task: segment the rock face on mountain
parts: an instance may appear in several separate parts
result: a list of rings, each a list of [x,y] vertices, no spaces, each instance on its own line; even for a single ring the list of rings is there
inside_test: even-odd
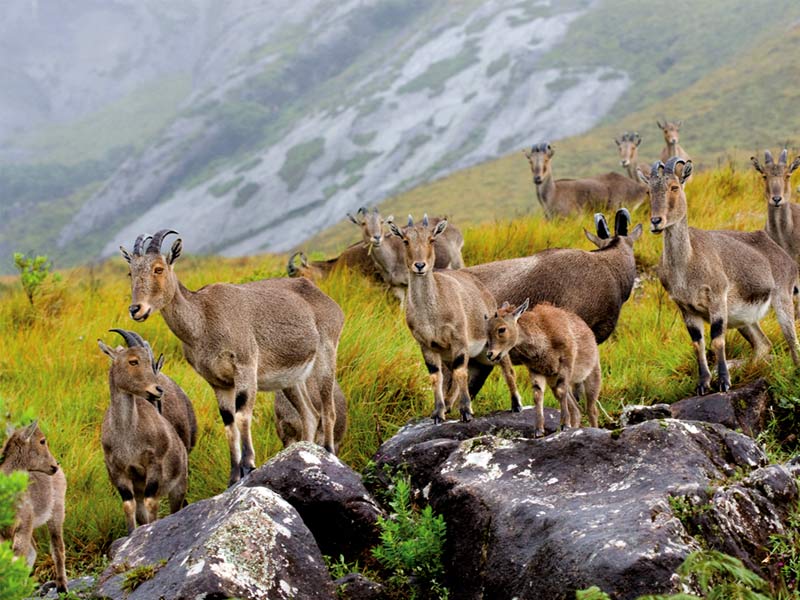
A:
[[[768,458],[752,439],[715,424],[661,418],[613,431],[587,428],[572,430],[533,440],[520,435],[525,428],[495,427],[495,434],[465,439],[454,431],[423,424],[406,427],[380,449],[374,461],[411,474],[415,487],[448,522],[445,564],[453,598],[574,598],[574,591],[596,584],[615,598],[635,598],[642,594],[672,591],[674,571],[691,551],[701,548],[694,534],[704,538],[710,546],[736,555],[757,570],[763,557],[763,544],[771,534],[782,532],[787,513],[796,505],[798,489],[786,466],[765,466]]]
[[[220,3],[207,0],[192,14],[184,14],[180,31],[203,29],[204,35],[187,36],[186,44],[197,51],[181,65],[192,70],[193,90],[176,119],[144,151],[131,155],[61,232],[59,243],[64,247],[90,234],[108,241],[101,253],[107,256],[140,233],[170,226],[181,231],[186,250],[236,255],[291,248],[319,230],[342,219],[346,211],[379,201],[395,192],[531,144],[531,139],[553,139],[585,131],[607,112],[630,83],[626,73],[603,67],[586,68],[574,73],[540,66],[542,56],[564,40],[570,23],[595,6],[591,1],[562,6],[501,0],[460,3],[457,11],[448,3],[345,0],[301,0],[292,4],[292,11],[279,10],[273,1]],[[161,13],[153,1],[137,11]]]

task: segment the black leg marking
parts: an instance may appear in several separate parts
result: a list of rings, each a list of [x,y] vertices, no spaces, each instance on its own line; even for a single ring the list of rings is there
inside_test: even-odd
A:
[[[452,368],[455,370],[461,367],[466,364],[467,356],[462,354],[463,355],[459,355],[454,359]]]
[[[118,487],[117,489],[120,495],[123,502],[124,502],[134,499],[133,493],[130,489],[122,487]]]
[[[158,493],[159,485],[158,481],[151,481],[147,482],[144,493],[145,498],[149,498],[154,497]]]
[[[235,404],[235,408],[236,412],[240,412],[245,405],[248,399],[248,395],[246,391],[240,391],[236,393]]]
[[[234,416],[230,411],[221,407],[219,411],[224,425],[231,425],[234,421]]]
[[[711,322],[710,335],[712,340],[718,337],[723,334],[724,334],[723,323],[722,319],[718,319]]]
[[[429,374],[433,374],[439,372],[439,367],[433,364],[426,362],[425,364]]]
[[[689,333],[690,337],[693,342],[699,342],[702,338],[702,331],[694,326],[691,325],[686,327]]]

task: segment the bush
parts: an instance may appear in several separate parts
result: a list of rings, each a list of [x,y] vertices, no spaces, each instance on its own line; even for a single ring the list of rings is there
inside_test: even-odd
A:
[[[35,297],[50,274],[52,265],[46,255],[32,257],[28,257],[21,253],[17,252],[13,255],[15,266],[20,273],[21,284],[26,295],[32,307],[33,306]],[[54,280],[58,279],[58,275],[54,275]]]
[[[0,600],[17,600],[31,595],[33,591],[33,583],[29,576],[29,568],[24,558],[18,560],[12,553],[10,540],[0,544]],[[27,476],[23,473],[17,472],[10,475],[0,474],[0,530],[11,526],[14,521],[14,506],[17,498],[25,489],[27,482]]]
[[[388,583],[397,593],[409,598],[447,598],[449,594],[442,584],[444,569],[442,562],[442,554],[445,542],[446,526],[442,516],[434,516],[430,506],[425,507],[422,511],[415,511],[411,501],[411,486],[408,478],[399,478],[395,480],[392,500],[388,503],[394,512],[389,519],[379,518],[378,524],[381,530],[379,545],[373,549],[373,556],[390,575]]]

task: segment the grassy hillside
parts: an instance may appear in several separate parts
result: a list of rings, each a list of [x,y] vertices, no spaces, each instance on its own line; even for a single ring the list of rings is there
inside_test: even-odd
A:
[[[612,170],[622,173],[613,139],[625,131],[638,131],[644,139],[639,149],[640,160],[649,163],[657,158],[663,146],[663,136],[655,124],[658,118],[682,119],[681,143],[699,168],[708,168],[732,161],[737,169],[750,170],[749,157],[767,147],[775,149],[784,143],[795,152],[800,148],[800,114],[795,107],[800,105],[800,87],[792,83],[800,80],[800,63],[793,58],[800,52],[800,20],[776,25],[757,40],[752,47],[744,47],[735,58],[676,94],[666,96],[643,109],[596,128],[587,134],[553,142],[556,151],[553,166],[556,177],[577,177]],[[499,159],[476,166],[387,200],[380,205],[382,213],[403,215],[412,210],[425,210],[433,214],[448,214],[460,223],[475,224],[539,211],[528,163],[519,151]],[[358,239],[357,229],[344,220],[301,245],[307,249],[331,253],[344,244]],[[790,13],[800,12],[799,4]],[[532,139],[531,144],[545,140]]]
[[[94,269],[82,268],[64,272],[62,282],[51,284],[32,309],[12,277],[0,280],[0,378],[4,408],[13,418],[38,417],[69,480],[66,533],[71,574],[103,564],[101,556],[112,540],[124,533],[122,506],[105,473],[100,445],[100,422],[108,404],[107,359],[97,348],[96,338],[117,344],[117,336],[106,331],[113,326],[137,330],[167,357],[164,371],[182,385],[194,402],[199,422],[199,443],[190,458],[190,502],[224,490],[228,468],[227,447],[212,390],[184,361],[179,343],[158,314],[142,324],[133,323],[127,315],[130,293],[125,264],[119,257]],[[339,351],[338,377],[349,400],[350,427],[340,456],[356,469],[363,467],[382,441],[409,419],[428,415],[433,405],[426,370],[397,305],[382,289],[349,272],[338,272],[321,285],[344,309],[347,319]],[[635,249],[643,280],[623,309],[617,331],[601,348],[603,379],[601,422],[608,424],[627,403],[671,402],[693,392],[696,368],[691,346],[677,311],[652,273],[661,251],[662,239],[646,232]],[[581,232],[593,222],[589,214],[547,222],[531,215],[465,229],[465,263],[471,264],[524,255],[552,246],[592,247]],[[688,189],[691,222],[702,227],[751,229],[763,226],[765,205],[757,176],[726,168],[698,174]],[[243,259],[182,257],[175,267],[182,281],[192,289],[214,281],[239,281],[281,273],[283,257],[262,256]],[[777,347],[771,364],[747,364],[732,371],[734,385],[765,374],[790,415],[800,407],[794,391],[800,383],[773,317],[768,318],[765,330]],[[254,421],[254,436],[259,464],[280,449],[271,414],[272,395],[259,394]],[[507,407],[509,396],[497,373],[473,404],[477,414]],[[730,357],[749,358],[749,349],[737,334],[728,335]],[[42,550],[37,569],[43,578],[51,569],[50,560]],[[525,377],[520,377],[524,402],[531,404],[531,391]],[[769,446],[777,452],[774,440],[784,437],[777,422]],[[647,220],[647,207],[634,213],[634,223]],[[547,402],[556,405],[548,391]]]

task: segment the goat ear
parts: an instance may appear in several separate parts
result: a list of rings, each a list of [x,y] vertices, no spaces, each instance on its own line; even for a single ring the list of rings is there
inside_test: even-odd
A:
[[[603,241],[593,233],[584,228],[583,230],[586,237],[589,241],[599,248],[603,247]]]
[[[360,226],[361,224],[361,222],[357,219],[350,213],[346,213],[346,214],[350,221],[355,224]]]
[[[634,242],[639,239],[643,231],[642,223],[635,225],[633,230],[629,233],[627,237],[629,241]]]
[[[126,262],[130,264],[132,259],[132,258],[128,251],[122,246],[119,247],[119,248],[122,255]]]
[[[182,250],[182,240],[178,237],[173,243],[167,257],[167,263],[171,265],[177,260],[181,254]]]
[[[154,371],[157,375],[161,370],[164,364],[165,358],[162,352],[157,360],[154,365]]]
[[[751,155],[750,159],[754,167],[757,171],[763,175],[765,175],[764,169],[763,168],[756,157]]]
[[[640,181],[645,184],[649,186],[649,176],[643,172],[641,168],[637,168],[637,175]]]
[[[664,129],[664,124],[663,126],[659,119],[656,122],[659,129]]]
[[[788,169],[788,173],[791,175],[799,166],[800,168],[800,156],[799,156],[795,158],[791,164]]]
[[[393,214],[386,217],[387,218],[383,221],[386,223],[394,222],[395,217],[394,216]]]
[[[432,236],[436,237],[443,233],[447,227],[448,223],[446,219],[442,219],[442,220],[438,222],[433,231]]]
[[[621,142],[616,138],[613,139],[613,140],[618,147],[621,145]]]
[[[102,352],[109,356],[113,361],[116,356],[116,351],[110,347],[105,344],[102,340],[98,339],[98,345]]]
[[[683,185],[692,173],[693,167],[691,160],[687,160],[682,170],[680,177],[680,183]]]
[[[22,435],[23,439],[26,443],[31,440],[38,427],[38,420],[35,420],[29,424],[24,430]]]
[[[682,125],[682,120],[678,120],[675,124],[676,128],[678,128],[679,129]]]
[[[527,149],[523,149],[522,152],[528,160],[529,159],[530,159],[532,155],[532,153],[526,148]]]
[[[546,155],[551,158],[554,156],[554,150],[550,144],[547,144],[546,147]]]
[[[387,223],[392,234],[402,239],[406,238],[405,237],[403,233],[397,226],[393,221],[391,221]]]
[[[524,302],[519,306],[515,310],[512,315],[515,321],[517,321],[525,311],[529,308],[530,302],[529,298],[526,298]]]

